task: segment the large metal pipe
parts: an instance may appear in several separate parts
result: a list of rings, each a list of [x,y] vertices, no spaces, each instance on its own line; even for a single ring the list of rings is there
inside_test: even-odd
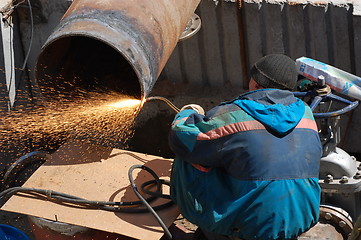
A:
[[[60,23],[45,43],[39,56],[36,65],[35,76],[44,97],[72,97],[98,88],[106,88],[134,96],[140,99],[148,95],[169,58],[189,20],[201,0],[75,0],[63,17]]]

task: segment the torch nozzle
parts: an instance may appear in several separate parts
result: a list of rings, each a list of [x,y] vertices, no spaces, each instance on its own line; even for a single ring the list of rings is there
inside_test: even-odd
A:
[[[171,101],[163,97],[159,96],[152,96],[154,97],[150,97],[146,98],[145,102],[147,102],[155,100],[159,100],[164,102],[177,113],[181,112],[180,111],[180,109],[174,105]]]

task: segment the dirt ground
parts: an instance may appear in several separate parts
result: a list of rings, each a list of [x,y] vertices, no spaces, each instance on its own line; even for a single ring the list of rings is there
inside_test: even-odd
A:
[[[25,233],[30,239],[31,240],[36,240],[33,234],[32,233],[30,225],[27,219],[27,216],[15,213],[8,212],[4,211],[0,211],[0,224],[2,224],[9,225],[18,229]]]

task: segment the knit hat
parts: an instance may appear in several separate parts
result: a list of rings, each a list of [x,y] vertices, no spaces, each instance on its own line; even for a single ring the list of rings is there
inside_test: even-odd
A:
[[[292,59],[285,55],[279,54],[271,54],[265,56],[259,60],[255,63],[251,70],[251,77],[260,85],[265,88],[273,88],[291,90],[295,87],[297,80],[298,74],[296,68],[295,63]]]

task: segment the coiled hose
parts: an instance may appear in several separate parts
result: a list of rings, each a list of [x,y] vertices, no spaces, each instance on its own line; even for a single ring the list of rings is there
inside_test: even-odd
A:
[[[133,165],[128,172],[128,177],[133,190],[140,201],[121,202],[105,201],[93,201],[67,194],[51,190],[22,187],[13,187],[5,190],[0,193],[0,199],[2,203],[5,203],[12,195],[21,193],[37,197],[37,198],[42,197],[48,200],[60,203],[69,203],[87,209],[98,209],[115,212],[134,213],[140,213],[151,212],[163,229],[167,238],[172,240],[172,235],[159,216],[155,211],[169,207],[174,204],[169,195],[162,194],[162,184],[170,186],[170,182],[159,178],[153,170],[143,165]],[[143,183],[141,186],[141,190],[151,196],[145,199],[139,192],[133,178],[133,171],[138,168],[143,169],[152,175],[154,179]],[[163,204],[152,207],[149,203],[157,199],[158,198],[162,198],[169,199],[169,201]],[[147,186],[156,185],[157,187],[156,191],[154,192],[147,190]],[[144,205],[146,208],[139,208],[140,205]]]

